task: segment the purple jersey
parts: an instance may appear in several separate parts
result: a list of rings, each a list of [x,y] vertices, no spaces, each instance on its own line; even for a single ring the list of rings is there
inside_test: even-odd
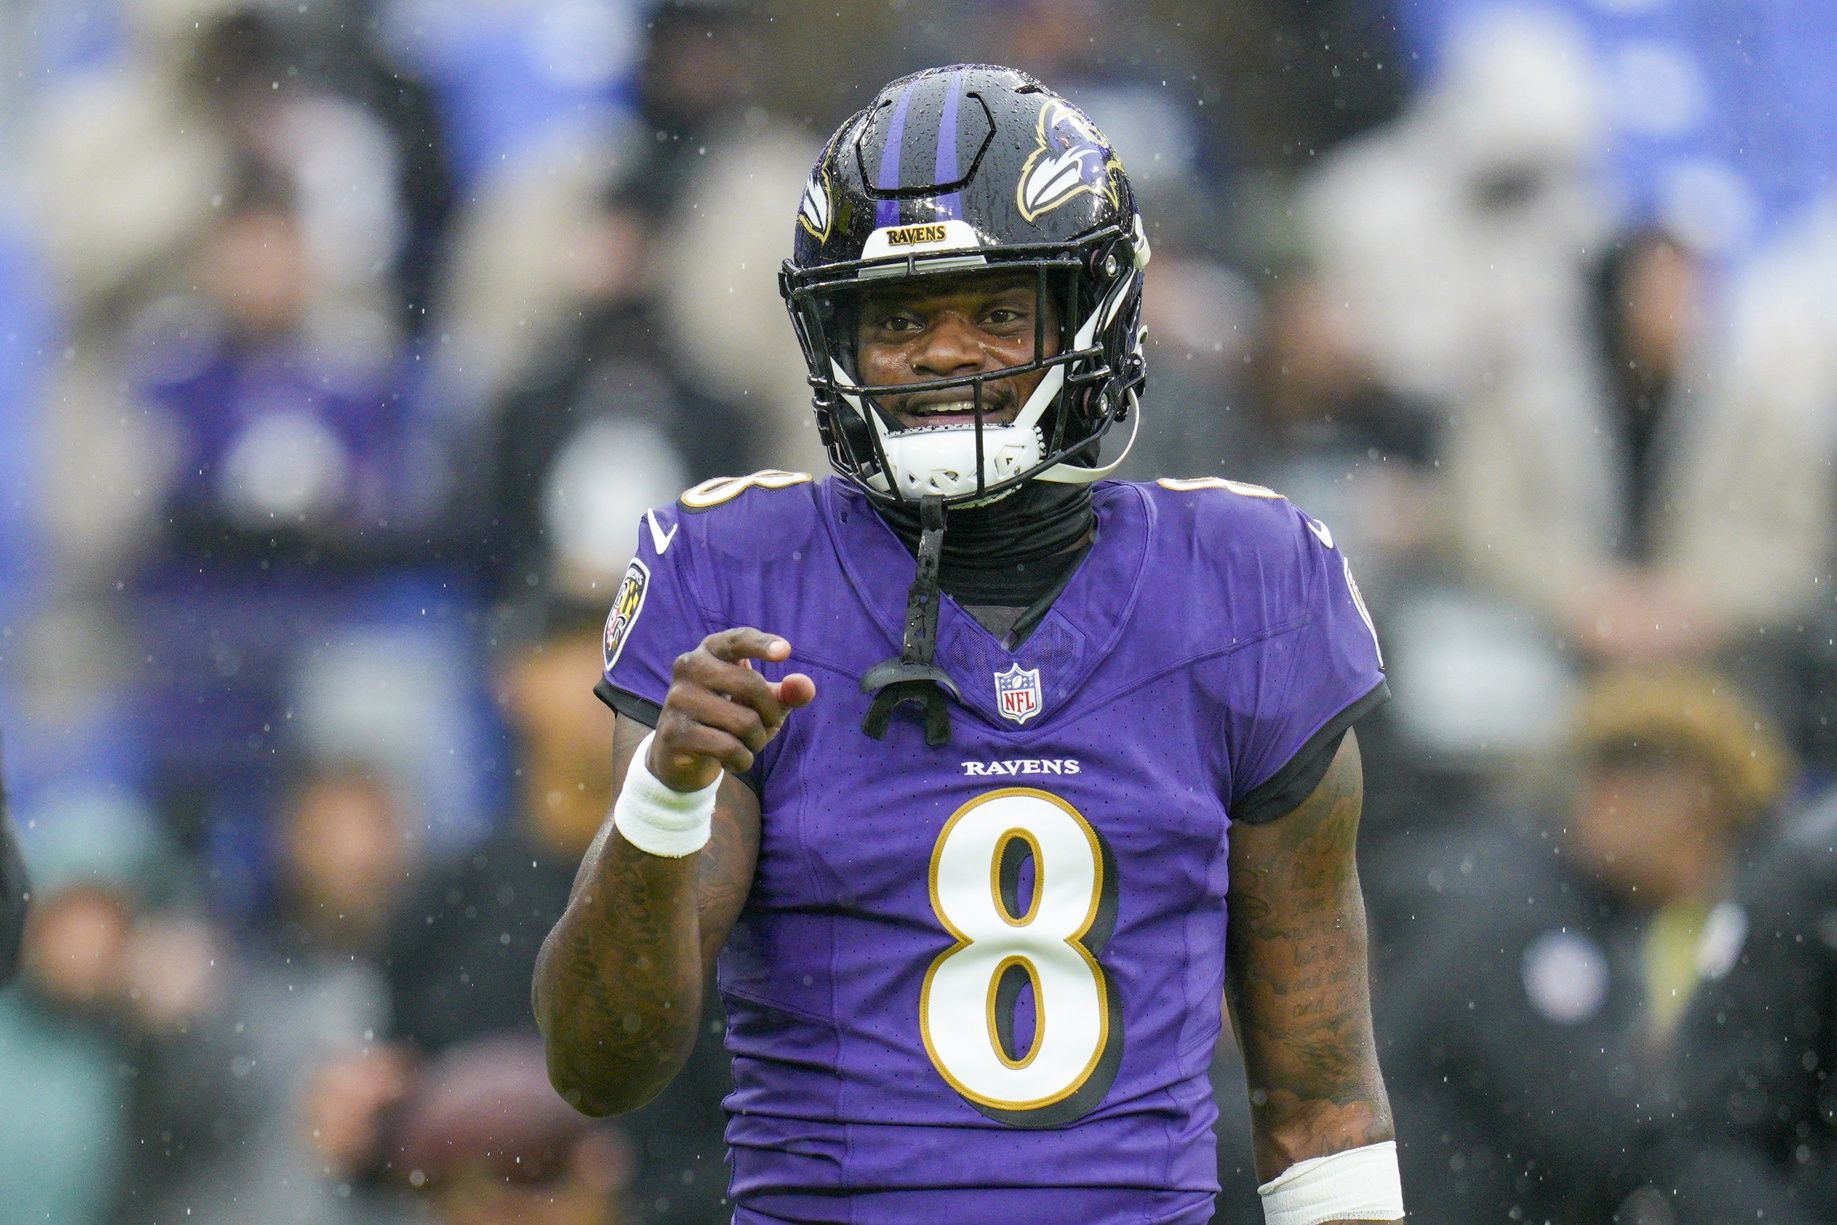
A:
[[[911,707],[897,712],[884,743],[863,734],[862,675],[898,651],[914,557],[852,486],[783,472],[707,484],[644,518],[639,548],[608,623],[604,697],[622,712],[654,723],[675,657],[715,630],[746,624],[785,636],[795,653],[767,677],[803,670],[816,680],[816,702],[792,716],[746,778],[763,800],[762,844],[750,898],[719,960],[736,1088],[726,1102],[737,1222],[1207,1222],[1217,1187],[1208,1065],[1219,1034],[1225,944],[1228,829],[1234,819],[1266,819],[1296,802],[1291,768],[1385,693],[1371,624],[1328,530],[1267,490],[1213,479],[1095,486],[1096,542],[1042,622],[1012,651],[946,596],[940,610],[936,662],[962,689],[946,746],[930,749]]]

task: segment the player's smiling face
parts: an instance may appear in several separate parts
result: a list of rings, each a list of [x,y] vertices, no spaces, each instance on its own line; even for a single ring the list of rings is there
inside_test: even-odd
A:
[[[900,282],[865,289],[858,318],[857,357],[861,382],[871,386],[897,385],[974,376],[1026,364],[1035,358],[1036,316],[1043,311],[1044,357],[1058,353],[1058,321],[1051,302],[1038,302],[1036,277],[1028,273],[982,273]],[[904,428],[975,424],[973,390],[961,387],[877,397],[879,404]],[[985,382],[982,397],[986,425],[1009,425],[1045,375],[1043,369]]]

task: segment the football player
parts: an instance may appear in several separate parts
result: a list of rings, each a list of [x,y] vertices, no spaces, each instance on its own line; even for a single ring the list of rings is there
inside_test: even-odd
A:
[[[832,136],[807,183],[781,285],[809,366],[819,427],[840,480],[776,471],[709,482],[648,515],[606,630],[602,696],[618,713],[619,796],[538,963],[534,995],[556,1087],[587,1113],[628,1111],[667,1084],[693,1044],[704,977],[718,964],[734,1078],[727,1131],[737,1222],[1206,1222],[1217,1186],[1208,1067],[1227,993],[1248,1067],[1267,1218],[1284,1225],[1395,1220],[1402,1215],[1391,1120],[1370,1034],[1364,914],[1353,858],[1362,782],[1352,723],[1386,694],[1375,635],[1329,530],[1268,490],[1212,478],[1133,484],[1106,480],[1141,420],[1143,227],[1119,159],[1087,116],[1028,76],[999,66],[954,65],[896,80]]]

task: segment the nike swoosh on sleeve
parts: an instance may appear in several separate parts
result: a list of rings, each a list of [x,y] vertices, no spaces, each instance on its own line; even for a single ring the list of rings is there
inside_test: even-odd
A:
[[[1322,523],[1304,514],[1303,518],[1311,532],[1317,537],[1326,548],[1334,549],[1334,541],[1330,530]]]
[[[663,532],[655,517],[653,511],[647,510],[644,515],[655,553],[660,557],[666,553],[681,525],[675,523],[667,533]]]

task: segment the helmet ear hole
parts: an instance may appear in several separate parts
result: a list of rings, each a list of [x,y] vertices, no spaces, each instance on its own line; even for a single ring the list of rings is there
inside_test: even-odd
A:
[[[1091,384],[1080,389],[1073,401],[1077,418],[1074,433],[1090,432],[1103,418],[1107,409],[1107,390],[1099,384]]]

